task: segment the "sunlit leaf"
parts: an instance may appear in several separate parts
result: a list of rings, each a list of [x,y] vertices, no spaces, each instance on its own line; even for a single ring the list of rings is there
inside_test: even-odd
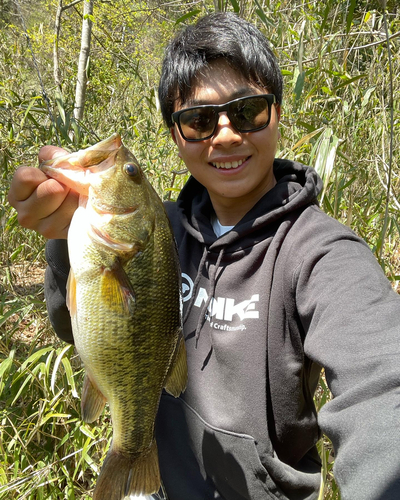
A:
[[[333,134],[332,128],[326,128],[325,130],[319,139],[318,146],[314,167],[315,169],[322,179],[324,184],[324,188],[321,195],[321,202],[323,200],[330,177],[333,170],[335,161],[337,148],[340,140]]]
[[[71,345],[66,345],[61,351],[58,355],[54,364],[51,380],[51,389],[54,395],[55,391],[54,389],[55,387],[55,383],[58,370],[64,356],[72,347]]]
[[[176,24],[178,24],[182,23],[191,18],[194,17],[200,13],[200,10],[193,10],[189,12],[180,17],[176,20]]]

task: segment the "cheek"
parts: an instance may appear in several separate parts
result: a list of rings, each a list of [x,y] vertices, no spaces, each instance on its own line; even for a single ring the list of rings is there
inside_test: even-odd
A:
[[[201,162],[204,157],[205,147],[204,143],[189,143],[185,141],[182,142],[178,142],[179,156],[185,163],[188,169],[195,168],[197,164]]]

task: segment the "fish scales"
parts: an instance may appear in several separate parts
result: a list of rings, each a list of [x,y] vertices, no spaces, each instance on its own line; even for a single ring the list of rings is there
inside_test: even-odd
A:
[[[119,136],[115,135],[93,147],[41,165],[42,170],[81,193],[80,205],[73,217],[68,236],[71,271],[67,287],[67,301],[71,315],[75,344],[86,370],[86,376],[82,396],[82,412],[85,420],[93,421],[100,415],[106,399],[109,403],[113,429],[112,445],[102,467],[93,496],[94,500],[121,500],[127,494],[147,494],[157,491],[160,487],[157,451],[154,435],[154,423],[163,386],[176,397],[185,389],[187,375],[185,350],[181,331],[180,274],[177,254],[169,223],[160,199],[142,173],[133,155],[122,145]],[[80,178],[72,175],[71,165]]]

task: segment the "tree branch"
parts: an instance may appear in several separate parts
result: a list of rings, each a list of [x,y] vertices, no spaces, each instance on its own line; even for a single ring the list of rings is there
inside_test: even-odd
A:
[[[345,52],[350,52],[356,50],[360,50],[371,47],[383,44],[384,43],[389,43],[389,41],[400,36],[400,31],[390,36],[389,36],[387,32],[387,37],[383,40],[379,40],[379,41],[364,45],[350,48],[348,47],[342,49],[338,49],[327,53],[329,56],[340,53]],[[318,60],[321,56],[317,56],[312,58],[304,60],[302,64],[306,64]],[[286,64],[282,65],[284,67],[298,65],[297,61],[291,61]]]
[[[62,8],[62,11],[66,10],[74,6],[83,1],[85,0],[76,0],[67,5]]]

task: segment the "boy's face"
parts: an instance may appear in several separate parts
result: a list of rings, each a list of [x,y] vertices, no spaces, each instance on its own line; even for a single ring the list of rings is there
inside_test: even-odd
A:
[[[278,128],[280,109],[272,104],[270,124],[265,128],[255,132],[239,133],[231,124],[226,112],[220,113],[218,125],[214,135],[210,138],[199,142],[187,142],[181,135],[176,124],[171,130],[172,136],[178,147],[180,156],[190,172],[208,191],[215,211],[222,224],[231,225],[236,224],[259,199],[274,186],[276,182],[273,173],[273,166],[279,135]],[[252,85],[233,69],[223,61],[215,61],[206,72],[198,77],[191,98],[175,111],[195,105],[206,104],[222,104],[239,97],[269,93],[265,90]]]

